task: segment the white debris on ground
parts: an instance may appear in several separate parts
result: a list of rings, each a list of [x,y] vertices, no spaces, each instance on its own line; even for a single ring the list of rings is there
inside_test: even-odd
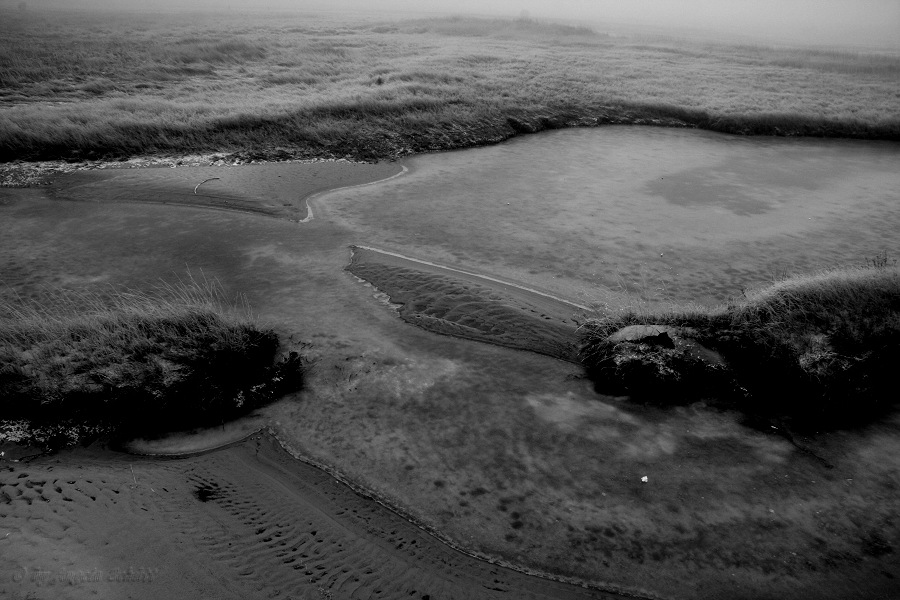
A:
[[[270,160],[262,158],[250,158],[236,153],[230,154],[217,153],[202,155],[138,157],[118,160],[89,160],[67,161],[63,160],[27,162],[22,161],[0,164],[0,187],[11,187],[15,188],[34,187],[48,184],[52,176],[82,170],[123,169],[135,168],[168,167],[172,168],[194,166],[236,166],[244,164],[258,164],[270,162],[314,163],[325,162],[354,162],[343,158],[279,158]]]

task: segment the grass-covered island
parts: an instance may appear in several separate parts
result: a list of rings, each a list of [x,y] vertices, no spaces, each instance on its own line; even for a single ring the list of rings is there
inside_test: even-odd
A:
[[[149,293],[110,289],[105,291],[48,291],[36,299],[10,298],[0,300],[0,418],[4,423],[5,439],[59,446],[96,434],[147,434],[202,425],[219,424],[300,386],[302,379],[302,358],[295,353],[277,360],[279,341],[275,331],[259,328],[247,310],[241,310],[225,301],[217,285],[193,282],[162,286]]]
[[[739,410],[752,419],[785,420],[794,430],[815,430],[859,424],[887,411],[896,403],[892,368],[900,358],[900,269],[883,254],[864,267],[831,270],[812,275],[789,277],[722,307],[674,309],[657,314],[647,311],[629,310],[589,319],[582,327],[582,359],[588,373],[601,391],[630,394],[635,399],[670,405],[700,400]]]

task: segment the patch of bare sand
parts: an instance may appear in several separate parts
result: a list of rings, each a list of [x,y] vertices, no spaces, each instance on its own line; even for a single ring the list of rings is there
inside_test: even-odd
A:
[[[260,432],[236,444],[207,453],[175,458],[131,456],[94,448],[81,448],[23,463],[5,463],[0,474],[0,546],[4,560],[0,568],[0,597],[104,598],[239,598],[287,596],[297,598],[617,598],[621,596],[526,575],[458,553],[370,498],[362,496],[324,472],[293,458],[269,435]]]
[[[576,316],[580,308],[561,300],[529,291],[511,284],[504,284],[489,278],[369,249],[355,247],[347,270],[389,296],[391,302],[399,305],[398,312],[405,321],[436,333],[496,344],[502,346],[530,351],[577,363]]]
[[[228,166],[87,170],[77,171],[57,176],[48,189],[53,198],[94,202],[145,202],[191,206],[256,213],[298,221],[305,219],[308,214],[307,199],[324,191],[370,183],[402,173],[402,167],[395,163],[355,163],[344,161],[318,161],[299,163],[269,163]]]

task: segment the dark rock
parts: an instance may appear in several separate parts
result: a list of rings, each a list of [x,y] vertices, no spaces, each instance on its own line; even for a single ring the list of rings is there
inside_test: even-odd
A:
[[[675,329],[660,325],[633,325],[621,329],[609,336],[608,341],[613,343],[626,342],[647,344],[653,346],[659,346],[671,348],[676,347],[668,332]]]
[[[704,362],[712,366],[723,366],[726,362],[718,352],[708,349],[691,337],[693,333],[689,328],[655,325],[634,325],[622,328],[608,337],[608,342],[615,344],[623,342],[628,342],[634,344],[643,344],[653,347],[667,348],[680,350],[690,358]]]
[[[595,386],[600,393],[633,396],[656,404],[679,404],[705,398],[731,396],[732,377],[729,367],[718,353],[703,346],[692,338],[692,329],[663,325],[632,325],[619,330],[608,337],[600,359],[588,371],[588,376],[595,381]]]

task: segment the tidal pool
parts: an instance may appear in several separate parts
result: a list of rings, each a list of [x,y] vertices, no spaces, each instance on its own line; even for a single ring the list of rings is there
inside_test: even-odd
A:
[[[897,256],[900,219],[900,144],[835,140],[740,137],[693,130],[616,126],[597,129],[562,130],[518,138],[498,146],[414,157],[404,162],[411,170],[406,176],[365,190],[331,193],[321,200],[324,209],[376,245],[421,258],[473,268],[560,293],[583,303],[601,299],[598,288],[623,289],[652,299],[717,303],[782,275],[807,272],[826,267],[859,264],[881,252]]]

